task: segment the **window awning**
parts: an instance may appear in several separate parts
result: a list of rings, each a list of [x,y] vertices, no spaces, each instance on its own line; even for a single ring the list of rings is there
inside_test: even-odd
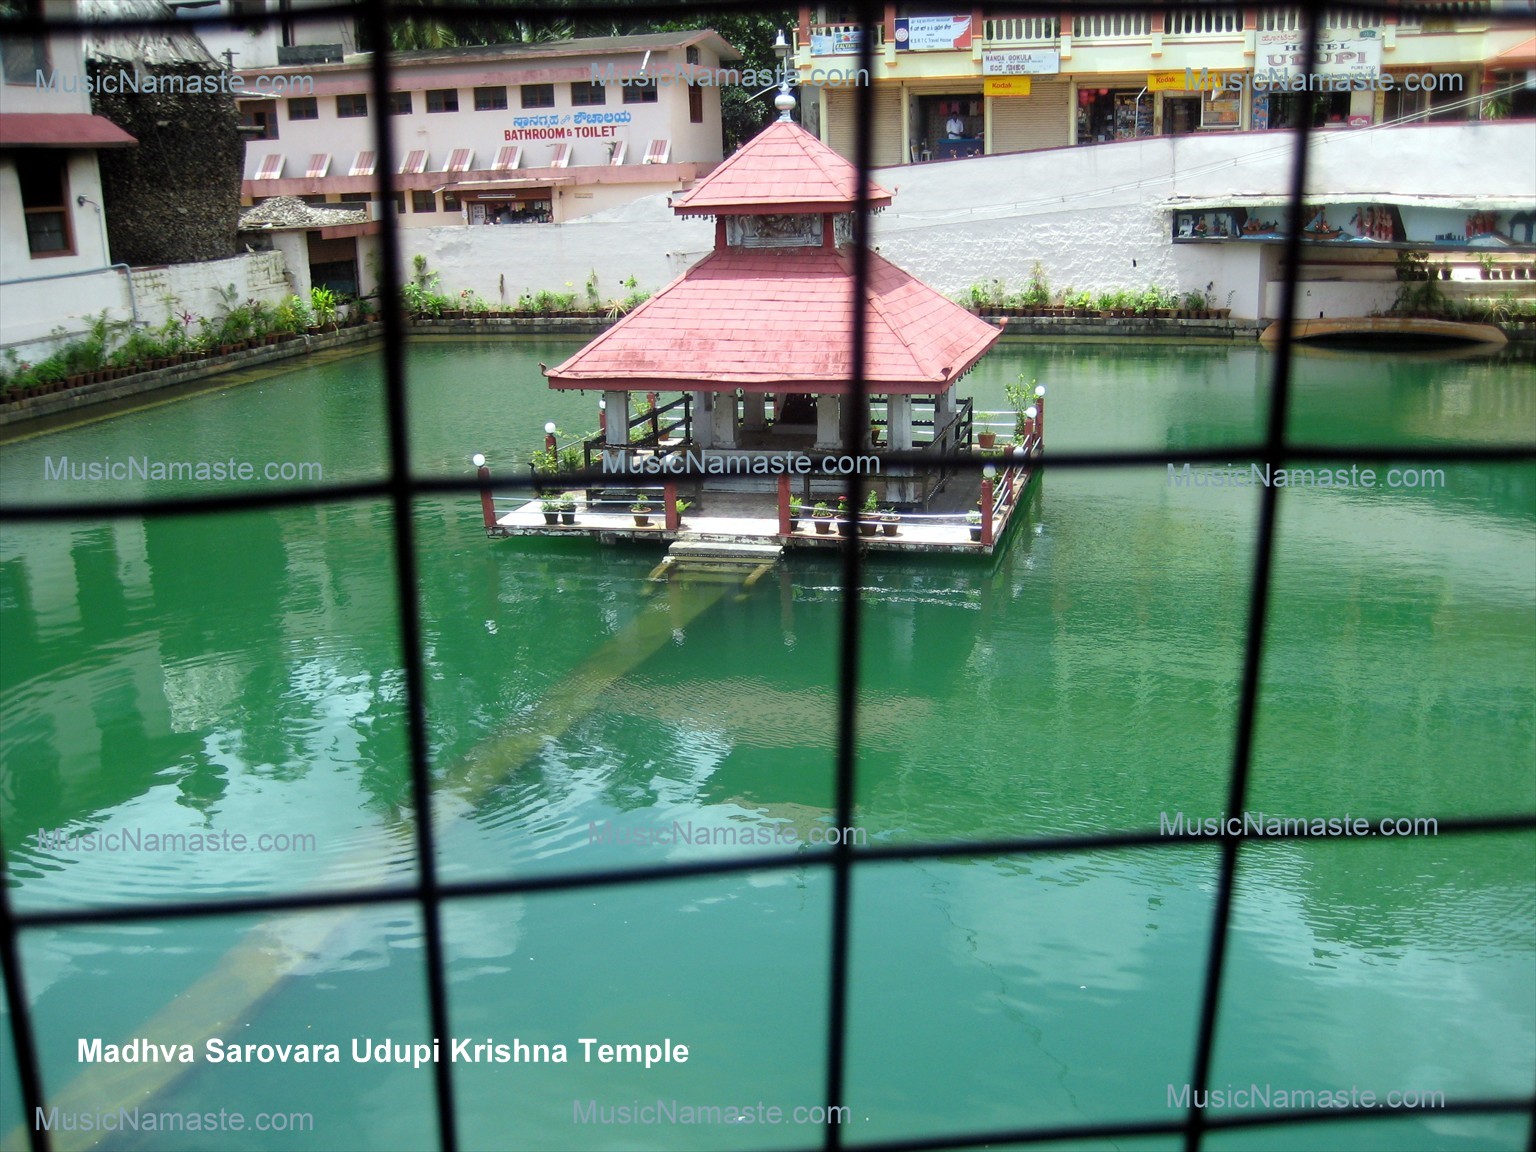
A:
[[[104,117],[85,113],[0,113],[0,146],[11,147],[74,148],[98,148],[131,146],[139,143],[134,137]]]

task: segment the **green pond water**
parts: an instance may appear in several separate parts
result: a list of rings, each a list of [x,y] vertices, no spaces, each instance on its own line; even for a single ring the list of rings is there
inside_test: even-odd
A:
[[[12,902],[24,910],[364,886],[415,874],[389,507],[364,501],[229,515],[5,526],[0,536],[0,812]],[[840,567],[797,554],[753,591],[644,591],[657,552],[561,541],[486,541],[472,496],[417,504],[422,622],[444,877],[518,876],[794,849],[831,822]],[[1157,828],[1162,813],[1216,817],[1226,800],[1257,509],[1254,489],[1170,488],[1164,467],[1047,473],[999,562],[872,558],[864,598],[857,825],[872,844]],[[1191,1076],[1218,857],[1209,842],[1131,851],[888,863],[860,868],[854,883],[845,1141],[1179,1117],[1168,1100]],[[831,882],[825,868],[804,866],[695,880],[455,903],[446,918],[453,1037],[567,1046],[569,1063],[455,1063],[460,1136],[466,1149],[719,1149],[818,1146],[820,1126],[578,1124],[576,1109],[676,1100],[681,1105],[813,1107],[822,1102]],[[1249,809],[1296,817],[1418,817],[1530,812],[1536,805],[1536,473],[1529,464],[1447,465],[1444,487],[1284,492]],[[417,1149],[435,1145],[431,1066],[353,1061],[353,1042],[427,1042],[422,923],[409,905],[294,922],[255,917],[27,932],[21,950],[47,1092],[89,1108],[313,1114],[313,1131],[108,1135],[99,1148]],[[1529,1093],[1536,1074],[1536,837],[1514,834],[1271,843],[1242,849],[1212,1086],[1443,1094],[1447,1101]],[[382,476],[387,457],[377,352],[363,352],[0,447],[0,492],[8,503],[232,491],[257,484],[49,480],[60,458],[320,462],[328,482]],[[1256,348],[1008,343],[966,381],[982,408],[1003,408],[1003,384],[1023,372],[1048,386],[1051,448],[1187,450],[1259,437],[1272,361]],[[1528,361],[1299,355],[1292,434],[1341,448],[1376,441],[1509,444],[1536,440],[1536,388]],[[431,342],[410,350],[412,458],[420,474],[468,476],[473,451],[516,473],[551,418],[569,433],[595,426],[595,396],[549,393],[537,372],[575,342]],[[1409,1112],[1378,1121],[1218,1134],[1214,1149],[1517,1149],[1530,1119]],[[192,1004],[166,1038],[197,1042],[197,1062],[133,1098],[78,1061],[78,1040],[128,1041],[169,1006]],[[37,840],[37,832],[312,836],[308,852],[116,850]],[[203,1035],[238,1044],[336,1043],[340,1064],[208,1063]],[[580,1041],[687,1044],[689,1060],[652,1067],[584,1061]],[[22,1112],[9,1031],[0,1038],[0,1135],[11,1148]],[[781,839],[765,845],[635,843],[635,832],[674,824],[692,831]],[[242,945],[247,992],[184,996]],[[1170,1138],[1083,1142],[1069,1147],[1177,1148]],[[600,821],[624,823],[625,842],[589,842]]]

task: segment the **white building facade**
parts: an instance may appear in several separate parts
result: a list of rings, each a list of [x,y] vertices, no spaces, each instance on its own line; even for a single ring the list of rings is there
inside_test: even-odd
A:
[[[106,119],[92,114],[90,94],[82,80],[86,70],[82,43],[73,36],[53,35],[37,38],[7,37],[0,52],[0,319],[0,345],[25,360],[47,343],[50,333],[60,326],[73,335],[85,330],[93,316],[106,309],[112,319],[128,319],[134,311],[126,267],[111,267],[96,149],[134,146],[134,138]],[[43,10],[49,16],[68,19],[75,14],[74,0],[49,0]],[[65,80],[51,87],[37,82],[37,72]]]

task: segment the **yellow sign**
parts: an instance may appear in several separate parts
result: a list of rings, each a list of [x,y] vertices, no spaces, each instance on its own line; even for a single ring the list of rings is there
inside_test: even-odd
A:
[[[1147,91],[1212,91],[1228,87],[1228,72],[1206,69],[1185,69],[1187,70],[1149,73],[1147,77]]]
[[[984,95],[991,97],[1022,97],[1031,95],[1031,76],[989,76],[984,78]]]

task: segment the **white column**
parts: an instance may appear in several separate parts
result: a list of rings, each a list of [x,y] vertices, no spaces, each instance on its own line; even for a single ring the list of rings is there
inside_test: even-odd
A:
[[[748,431],[763,431],[767,428],[766,409],[767,394],[750,392],[745,394],[743,403],[744,409],[743,428]]]
[[[840,447],[842,443],[840,423],[840,401],[837,395],[822,394],[815,397],[816,409],[816,438],[814,446],[817,450],[834,450]]]
[[[625,445],[629,444],[628,422],[630,417],[629,402],[629,393],[624,391],[605,391],[602,396],[605,403],[604,414],[605,438],[609,445]],[[627,448],[609,448],[604,451],[608,469],[621,468],[628,454]]]
[[[904,394],[892,394],[887,397],[887,437],[891,451],[909,451],[913,445],[913,433],[912,429],[913,409],[911,396]]]
[[[713,425],[713,439],[715,447],[726,448],[735,448],[739,446],[737,427],[737,399],[734,392],[712,394],[714,420]]]
[[[703,391],[693,391],[692,396],[692,426],[693,436],[696,446],[700,448],[710,448],[715,446],[714,407],[714,394]]]

